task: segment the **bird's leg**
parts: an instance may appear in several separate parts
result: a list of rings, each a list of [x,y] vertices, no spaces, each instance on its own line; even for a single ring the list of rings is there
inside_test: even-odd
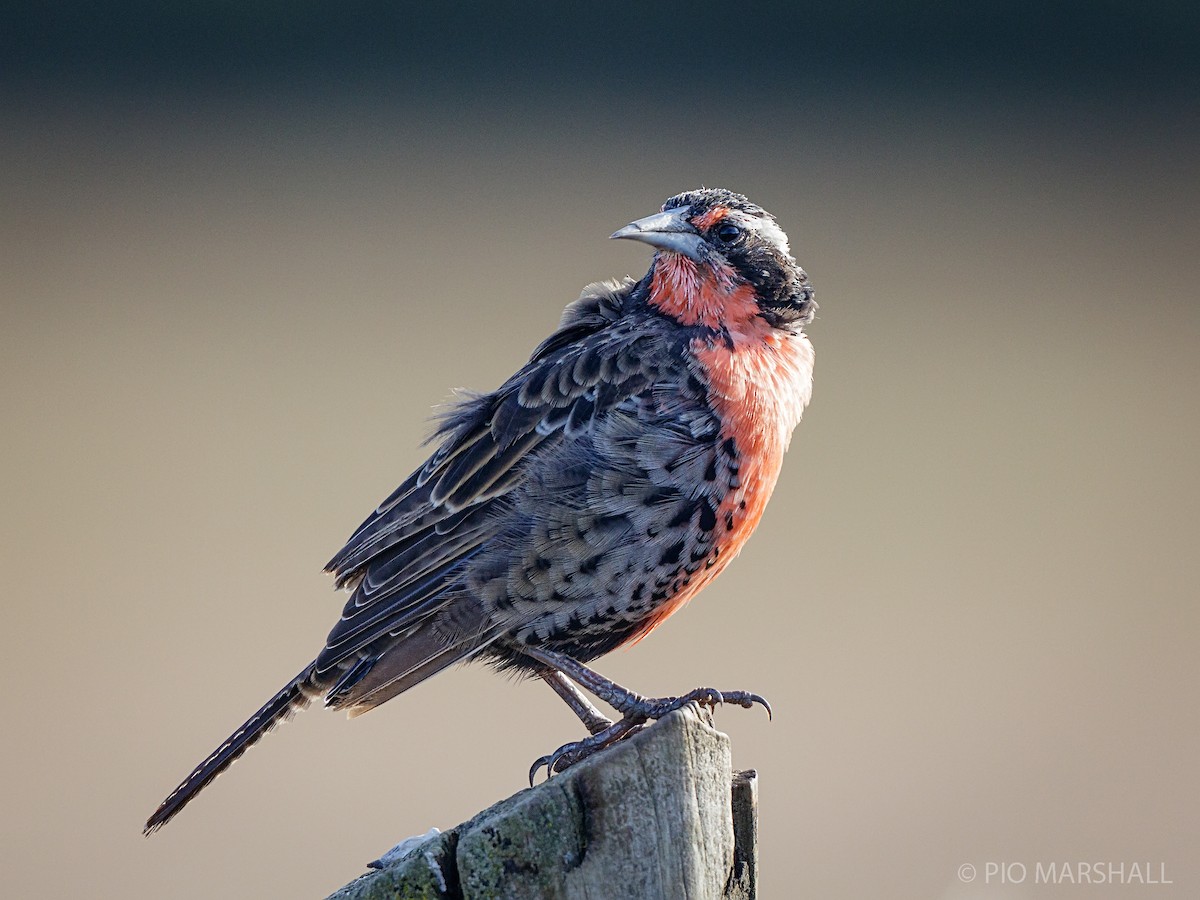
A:
[[[612,720],[604,716],[572,682],[559,671],[555,670],[542,674],[543,679],[573,711],[593,736],[613,726]]]
[[[564,745],[553,753],[536,761],[530,773],[531,784],[539,768],[545,765],[549,774],[562,771],[584,758],[632,734],[649,720],[656,720],[691,702],[712,707],[722,703],[732,703],[749,709],[756,703],[763,706],[771,716],[771,708],[768,702],[758,694],[744,691],[721,692],[711,688],[699,688],[677,697],[649,698],[624,688],[568,656],[541,648],[524,647],[525,654],[575,682],[622,714],[622,719],[600,731],[593,731],[589,738]],[[567,700],[563,691],[558,692]]]
[[[748,708],[758,703],[771,712],[769,703],[759,695],[744,691],[720,691],[710,688],[699,688],[679,697],[648,698],[619,685],[570,657],[540,648],[524,647],[522,652],[566,676],[627,717],[638,717],[643,720],[660,718],[690,702],[711,706],[723,703],[730,703]]]

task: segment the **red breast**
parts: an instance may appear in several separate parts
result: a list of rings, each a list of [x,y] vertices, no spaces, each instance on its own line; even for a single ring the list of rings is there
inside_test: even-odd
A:
[[[730,340],[695,338],[691,348],[705,379],[710,403],[722,423],[721,440],[732,438],[739,460],[738,482],[725,496],[717,509],[719,554],[713,565],[696,573],[688,585],[656,610],[629,641],[638,642],[704,588],[738,554],[758,524],[777,481],[785,451],[812,393],[813,348],[805,335],[773,328],[758,315],[759,308],[751,286],[735,282],[729,273],[718,271],[705,278],[703,268],[678,255],[660,255],[650,291],[650,302],[683,323],[724,329]]]

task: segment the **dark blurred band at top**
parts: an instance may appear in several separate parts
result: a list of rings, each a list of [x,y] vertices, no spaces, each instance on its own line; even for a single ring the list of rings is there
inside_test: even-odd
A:
[[[1097,2],[992,4],[823,0],[819,2],[578,4],[551,2],[460,4],[286,2],[133,2],[114,4],[68,2],[29,5],[0,12],[0,90],[19,101],[38,89],[166,94],[197,91],[232,92],[284,88],[319,91],[385,85],[403,101],[470,95],[498,100],[517,93],[554,103],[566,96],[643,94],[656,91],[709,98],[751,109],[832,89],[879,84],[924,93],[961,92],[1046,105],[1078,99],[1193,98],[1200,83],[1200,7],[1186,2]]]

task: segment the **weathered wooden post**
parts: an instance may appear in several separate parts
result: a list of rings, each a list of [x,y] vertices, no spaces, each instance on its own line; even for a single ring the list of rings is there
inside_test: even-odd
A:
[[[594,898],[620,897],[750,900],[756,896],[757,854],[757,788],[755,772],[732,773],[729,737],[713,728],[710,712],[690,706],[673,713],[639,734],[547,781],[500,802],[453,829],[417,843],[406,853],[388,854],[381,866],[338,890],[328,900],[370,900],[520,898]]]

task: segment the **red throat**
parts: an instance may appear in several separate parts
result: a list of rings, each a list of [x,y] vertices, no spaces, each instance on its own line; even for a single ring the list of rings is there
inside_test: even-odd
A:
[[[671,252],[660,252],[657,257],[647,302],[686,326],[702,325],[716,330],[722,327],[739,330],[758,315],[758,307],[753,290],[749,285],[739,281],[729,266],[695,262],[685,256]]]

